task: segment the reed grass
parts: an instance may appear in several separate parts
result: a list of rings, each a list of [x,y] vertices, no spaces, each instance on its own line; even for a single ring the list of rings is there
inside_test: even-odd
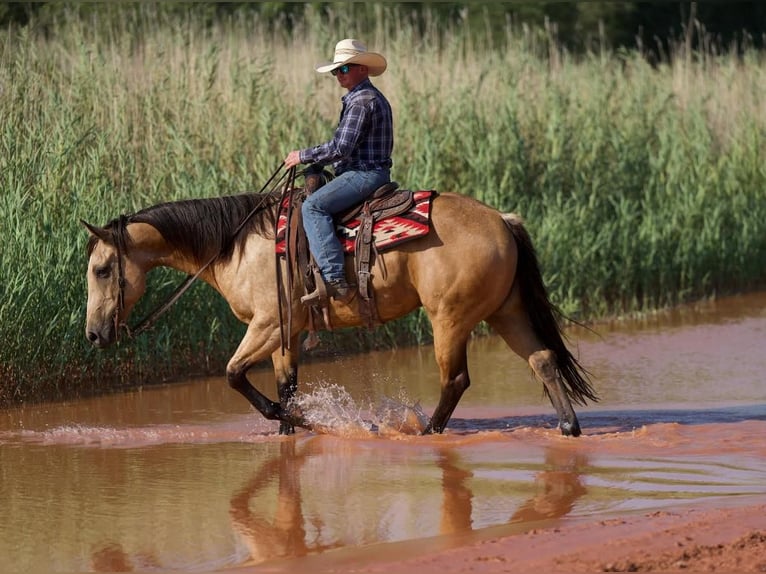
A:
[[[127,5],[98,19],[60,18],[45,35],[30,29],[0,31],[0,219],[0,403],[55,397],[73,387],[83,393],[202,372],[220,372],[244,332],[219,297],[203,284],[193,288],[149,334],[105,352],[90,349],[84,339],[86,236],[79,218],[98,224],[161,201],[258,190],[289,149],[325,141],[335,125],[341,93],[331,78],[314,74],[313,65],[329,56],[338,38],[358,35],[387,56],[390,70],[374,82],[387,94],[395,111],[396,135],[393,177],[405,187],[458,191],[524,217],[535,242],[552,298],[565,312],[581,320],[659,308],[686,301],[763,287],[766,267],[766,110],[766,67],[762,53],[681,53],[653,68],[636,52],[604,52],[576,58],[555,45],[547,31],[508,28],[504,38],[491,38],[471,30],[438,30],[435,23],[414,25],[401,8],[372,5],[371,26],[361,27],[343,14],[320,17],[311,4],[289,32],[243,16],[211,25],[193,11],[171,18],[149,5]],[[332,350],[427,342],[431,333],[422,312],[372,331],[349,331],[324,341]],[[134,312],[138,318],[166,296],[180,279],[177,273],[159,270],[151,275],[149,294]]]

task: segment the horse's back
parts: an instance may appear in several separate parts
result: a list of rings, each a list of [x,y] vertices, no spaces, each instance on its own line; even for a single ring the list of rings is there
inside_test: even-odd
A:
[[[481,316],[495,310],[509,295],[516,267],[516,246],[511,233],[500,212],[472,198],[454,193],[440,193],[433,201],[431,216],[431,231],[426,235],[403,244],[401,248],[379,255],[376,265],[374,284],[382,316],[390,316],[389,309],[396,314],[404,307],[414,307],[421,303],[432,314],[438,309],[454,308],[456,313],[465,313],[468,307]]]
[[[440,194],[434,199],[432,217],[432,223],[438,234],[446,238],[455,235],[458,240],[473,235],[476,242],[497,245],[507,244],[507,238],[511,236],[500,212],[493,208],[473,198],[455,193],[447,192]]]
[[[419,253],[433,249],[436,251],[427,255],[426,259],[435,259],[454,262],[456,266],[478,274],[482,265],[506,265],[510,263],[509,259],[515,260],[516,248],[512,235],[500,212],[472,198],[454,193],[442,193],[435,198],[432,207],[431,232],[420,241],[413,241],[410,245],[412,251]]]

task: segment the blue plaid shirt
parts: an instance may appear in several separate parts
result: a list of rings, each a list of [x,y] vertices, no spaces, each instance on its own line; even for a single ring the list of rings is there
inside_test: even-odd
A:
[[[331,141],[299,151],[301,163],[318,163],[324,165],[332,163],[336,175],[349,171],[367,171],[381,169],[390,169],[392,165],[393,133],[393,122],[390,104],[382,93],[372,85],[369,79],[365,79],[342,97],[343,104],[338,125]]]

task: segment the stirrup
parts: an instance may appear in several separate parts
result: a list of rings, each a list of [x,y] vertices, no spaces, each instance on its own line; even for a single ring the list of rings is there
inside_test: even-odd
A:
[[[301,303],[307,306],[311,306],[320,305],[327,301],[327,296],[326,292],[323,292],[318,288],[313,291],[314,292],[308,294],[301,297]]]
[[[322,281],[321,276],[317,278],[316,287],[314,291],[301,297],[301,303],[307,306],[323,305],[327,303],[328,295],[324,281]]]
[[[348,304],[353,298],[356,291],[356,287],[344,282],[317,283],[317,287],[313,292],[301,297],[301,302],[306,306],[322,305],[326,304],[329,296],[338,303]]]

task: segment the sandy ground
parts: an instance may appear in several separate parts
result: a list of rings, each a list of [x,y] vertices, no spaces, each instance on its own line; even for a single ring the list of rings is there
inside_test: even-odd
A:
[[[302,560],[267,564],[236,570],[249,573],[297,571],[356,573],[414,573],[423,574],[513,572],[553,573],[560,572],[766,572],[766,501],[750,499],[712,508],[689,507],[606,519],[574,520],[542,527],[516,534],[484,532],[479,540],[470,538],[385,545],[372,549],[327,554]]]

